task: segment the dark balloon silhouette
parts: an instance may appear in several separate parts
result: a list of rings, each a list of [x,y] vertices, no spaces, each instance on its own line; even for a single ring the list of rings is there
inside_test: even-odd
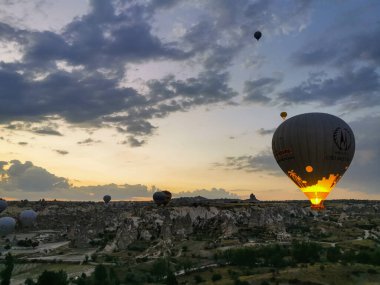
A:
[[[15,228],[16,222],[16,221],[14,218],[10,217],[3,217],[1,218],[0,219],[0,234],[1,236],[5,236],[13,232]]]
[[[258,40],[262,37],[262,33],[259,31],[257,31],[254,33],[254,37],[257,41]]]
[[[280,116],[281,116],[283,120],[285,120],[287,116],[287,112],[281,112]]]
[[[19,221],[21,222],[22,226],[27,227],[33,226],[33,225],[35,222],[37,217],[37,213],[33,210],[25,210],[21,212],[19,216]]]
[[[275,159],[280,167],[308,198],[312,204],[312,209],[324,209],[323,202],[348,168],[353,158],[355,150],[355,140],[354,135],[350,127],[341,119],[335,116],[324,113],[308,113],[295,116],[284,121],[276,130],[273,136],[272,143],[272,148]]]
[[[167,191],[158,191],[160,192],[155,192],[153,195],[153,199],[155,203],[159,206],[160,205],[167,205],[170,201],[172,196],[171,192]]]
[[[104,204],[108,204],[111,200],[111,196],[109,195],[105,195],[103,198],[103,201],[106,203]]]
[[[7,202],[5,200],[1,199],[0,200],[0,213],[4,211],[8,206]]]

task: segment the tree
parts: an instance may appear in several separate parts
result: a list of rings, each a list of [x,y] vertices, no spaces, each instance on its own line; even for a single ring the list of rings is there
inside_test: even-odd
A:
[[[154,262],[154,263],[151,270],[151,273],[154,277],[155,275],[157,279],[160,280],[166,275],[167,275],[168,269],[168,264],[166,260],[162,258]]]
[[[36,283],[32,280],[34,279],[28,278],[24,281],[24,285],[36,285]]]
[[[212,275],[212,281],[215,282],[222,279],[222,278],[221,274],[217,273],[216,273]]]
[[[107,279],[107,271],[104,265],[100,264],[95,267],[94,274],[95,284],[103,285],[107,283],[106,281]]]
[[[1,272],[0,274],[1,278],[1,285],[9,285],[12,274],[12,273],[14,266],[14,260],[11,254],[9,253],[8,253],[5,258],[5,267]]]
[[[38,278],[36,285],[68,285],[67,274],[65,271],[61,270],[59,272],[49,271],[45,270]]]
[[[171,270],[169,270],[167,275],[166,284],[169,285],[178,285],[178,282],[175,275],[174,274]]]

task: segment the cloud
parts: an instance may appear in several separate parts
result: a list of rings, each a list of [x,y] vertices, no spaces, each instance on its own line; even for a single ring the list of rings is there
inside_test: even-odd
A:
[[[350,189],[350,190],[373,194],[377,194],[379,187],[379,171],[380,151],[379,147],[380,143],[380,115],[375,116],[370,116],[359,119],[349,123],[349,124],[353,130],[355,136],[356,144],[355,156],[348,170],[339,183],[338,186]]]
[[[267,95],[273,93],[275,89],[282,81],[280,78],[274,78],[264,77],[259,79],[251,81],[246,81],[244,85],[244,90],[242,91],[246,94],[244,97],[244,101],[249,102],[264,104],[270,103],[272,99]]]
[[[17,191],[36,192],[45,192],[50,191],[55,188],[68,188],[69,186],[68,180],[64,178],[55,176],[54,174],[49,173],[46,169],[36,166],[34,166],[32,162],[28,161],[24,163],[17,160],[13,160],[9,162],[9,168],[5,169],[3,164],[2,169],[5,178],[0,181],[0,189],[9,192]]]
[[[0,63],[0,120],[5,124],[16,122],[49,122],[51,117],[57,117],[72,125],[95,128],[111,127],[135,139],[130,141],[129,145],[134,146],[142,145],[157,129],[150,120],[157,118],[163,118],[175,112],[186,111],[193,107],[223,103],[231,104],[231,99],[238,95],[229,85],[229,76],[228,69],[233,61],[246,46],[252,44],[252,27],[257,27],[265,19],[265,31],[275,31],[280,34],[299,30],[307,21],[310,9],[307,4],[300,4],[296,1],[289,7],[278,2],[259,1],[254,4],[242,1],[212,1],[203,3],[189,4],[194,11],[201,12],[198,19],[190,25],[185,25],[183,34],[172,38],[166,37],[168,26],[163,36],[156,32],[157,16],[179,6],[177,1],[168,0],[164,1],[132,2],[127,4],[123,1],[89,1],[90,8],[87,14],[76,17],[59,31],[38,31],[18,28],[6,23],[0,23],[0,41],[15,43],[21,55],[20,60]],[[129,75],[126,66],[131,63],[137,64],[163,60],[182,63],[186,66],[191,66],[200,73],[181,79],[167,73],[161,79],[147,80],[145,84],[146,93],[126,86],[125,81]],[[248,100],[266,103],[265,93],[277,83],[269,82],[254,90],[247,84]],[[61,135],[57,128],[40,127],[30,130],[38,134],[53,135]],[[282,30],[277,29],[282,22]]]
[[[270,129],[259,128],[261,129],[257,130],[257,133],[262,136],[273,134],[275,132],[276,128]]]
[[[61,155],[67,155],[69,152],[65,150],[53,150],[56,152]]]
[[[326,32],[323,33],[315,39],[305,45],[295,52],[291,57],[291,61],[298,66],[306,66],[331,65],[337,67],[344,68],[348,66],[353,66],[354,63],[360,62],[369,65],[378,65],[380,58],[380,44],[378,40],[380,33],[380,28],[377,24],[373,26],[362,29],[355,28],[349,33],[344,33],[340,35],[326,36]]]
[[[222,188],[213,188],[209,190],[205,189],[200,189],[192,191],[185,191],[177,193],[173,193],[174,197],[192,197],[201,196],[205,198],[212,199],[224,198],[235,199],[239,199],[239,196],[233,193],[231,193]]]
[[[19,145],[24,146],[28,145],[28,142],[18,142]]]
[[[87,138],[87,139],[77,142],[77,144],[82,145],[92,145],[96,143],[100,143],[102,141],[100,140],[94,140],[91,138]]]
[[[268,149],[269,150],[262,151],[255,155],[251,155],[235,156],[226,157],[225,162],[219,163],[214,163],[214,167],[221,167],[227,170],[240,170],[248,172],[265,172],[272,175],[281,175],[282,173],[273,156],[272,151]]]
[[[41,199],[41,197],[52,199],[79,200],[101,200],[105,194],[110,194],[113,200],[124,200],[146,198],[151,198],[155,191],[162,191],[153,185],[150,189],[147,186],[139,184],[131,185],[126,183],[121,185],[113,184],[75,187],[69,183],[68,179],[54,175],[44,168],[36,166],[30,161],[23,163],[17,160],[13,160],[9,162],[5,161],[0,161],[0,191],[2,195],[7,196],[16,197],[19,199]],[[208,198],[238,198],[238,196],[223,189],[213,188],[209,190],[202,189],[191,191],[186,191],[172,194],[176,197],[183,197],[202,196]]]
[[[286,90],[279,93],[278,99],[286,104],[299,104],[311,102],[319,103],[325,106],[342,103],[343,108],[355,109],[375,106],[380,104],[380,94],[379,90],[380,86],[380,76],[374,67],[363,67],[355,70],[345,70],[342,74],[332,78],[327,78],[319,73],[320,74],[310,74],[308,79],[299,85]]]

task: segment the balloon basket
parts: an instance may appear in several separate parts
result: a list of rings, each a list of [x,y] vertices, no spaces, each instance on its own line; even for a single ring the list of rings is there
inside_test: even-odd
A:
[[[325,206],[321,203],[319,204],[313,204],[311,205],[311,209],[317,211],[321,211],[325,209]]]

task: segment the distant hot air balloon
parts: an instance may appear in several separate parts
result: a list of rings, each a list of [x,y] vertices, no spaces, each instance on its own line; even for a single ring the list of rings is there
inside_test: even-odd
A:
[[[19,219],[23,227],[28,227],[32,226],[35,222],[37,217],[37,213],[33,210],[25,210],[21,212],[19,216]]]
[[[16,222],[16,221],[14,218],[10,217],[3,217],[1,218],[0,219],[0,234],[1,236],[5,236],[13,232],[15,228]]]
[[[168,191],[158,191],[153,194],[153,199],[155,203],[159,206],[160,205],[167,205],[171,199],[172,196],[170,192]]]
[[[281,112],[280,115],[281,116],[283,120],[285,120],[287,116],[287,112]]]
[[[260,31],[256,31],[254,34],[254,38],[258,41],[262,36],[262,33]]]
[[[286,120],[278,127],[273,136],[272,143],[272,148],[275,159],[281,168],[309,199],[314,209],[324,209],[323,202],[348,168],[353,158],[355,150],[355,140],[354,135],[350,127],[341,119],[335,116],[324,113],[307,113],[292,117]]]
[[[164,190],[166,191],[162,191],[166,196],[166,201],[165,205],[169,203],[172,197],[172,193],[170,191]]]
[[[106,203],[104,204],[108,204],[111,200],[111,196],[109,195],[105,195],[103,198],[103,201]]]
[[[7,202],[5,200],[1,199],[0,200],[0,213],[4,211],[8,206]]]

